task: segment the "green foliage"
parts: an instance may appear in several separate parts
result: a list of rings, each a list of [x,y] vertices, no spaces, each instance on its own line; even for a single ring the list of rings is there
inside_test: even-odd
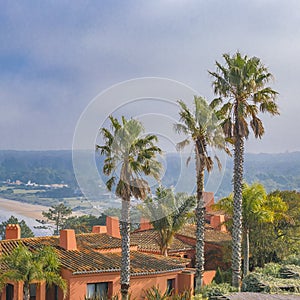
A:
[[[298,255],[300,252],[300,220],[299,216],[300,206],[300,193],[295,191],[277,191],[270,194],[271,198],[281,197],[287,208],[285,214],[280,218],[275,219],[272,224],[260,225],[256,226],[252,235],[252,252],[254,265],[258,265],[262,266],[267,262],[273,261],[278,262],[293,254]]]
[[[231,279],[232,273],[230,269],[228,270],[223,270],[218,267],[214,278],[213,281],[213,282],[217,284],[226,283],[230,283],[231,281]]]
[[[7,225],[10,224],[19,224],[21,229],[21,238],[34,237],[34,234],[30,228],[26,223],[24,220],[19,221],[17,217],[11,216],[7,221],[3,221],[0,225],[0,233],[1,239],[4,239],[5,237],[5,230]]]
[[[287,278],[299,279],[300,277],[300,266],[294,265],[283,265],[280,269],[279,271],[281,279],[282,278],[284,278],[289,279]]]
[[[157,154],[161,154],[161,149],[156,145],[157,141],[157,136],[149,134],[143,137],[144,129],[141,123],[137,120],[133,119],[127,120],[123,116],[120,123],[114,116],[109,116],[111,127],[111,131],[106,128],[101,128],[101,134],[104,140],[104,145],[96,145],[96,149],[99,151],[100,155],[104,157],[104,163],[102,171],[106,177],[107,175],[106,186],[109,191],[113,190],[116,196],[126,201],[130,201],[131,196],[144,200],[150,191],[149,185],[142,175],[150,176],[159,181],[161,167],[161,163],[157,161]]]
[[[259,273],[253,273],[255,272],[251,273],[245,277],[244,278],[242,284],[242,291],[245,292],[256,292],[260,293],[262,292],[269,293],[270,291],[271,290],[269,285],[265,283],[267,278],[266,277],[264,282],[263,279],[263,275]]]
[[[178,193],[175,195],[173,190],[169,188],[159,187],[156,191],[155,197],[146,199],[143,204],[139,207],[145,217],[149,219],[153,225],[154,229],[158,231],[160,239],[158,240],[162,254],[167,255],[167,251],[172,242],[174,236],[187,222],[191,216],[191,211],[195,208],[196,200],[195,196],[189,196],[184,193]]]
[[[268,263],[262,268],[257,268],[256,267],[255,272],[260,273],[266,276],[270,276],[273,277],[278,278],[280,277],[280,273],[281,265],[277,263]]]
[[[294,293],[300,293],[300,266],[294,265],[283,265],[272,263],[268,263],[270,264],[266,264],[264,268],[258,268],[252,273],[247,276],[243,279],[242,290],[246,292],[255,292],[278,293],[287,293],[285,292]]]
[[[24,294],[30,294],[29,285],[37,281],[45,281],[49,285],[55,284],[61,288],[65,295],[67,288],[65,280],[60,275],[60,264],[59,259],[54,249],[49,246],[42,247],[34,252],[30,251],[26,246],[19,244],[10,254],[1,256],[0,261],[2,270],[1,275],[4,282],[13,281],[20,281],[24,282]]]
[[[92,231],[92,227],[96,225],[105,225],[106,223],[106,217],[103,213],[98,217],[92,215],[72,216],[66,219],[64,223],[63,228],[68,229],[74,229],[77,234],[80,233],[88,233]]]
[[[253,292],[276,293],[300,293],[300,279],[288,279],[278,278],[270,276],[265,275],[261,273],[256,273],[252,272],[243,279],[242,288],[242,292]]]
[[[53,222],[55,226],[54,235],[58,235],[61,228],[62,229],[63,228],[68,216],[72,214],[72,209],[68,207],[67,207],[62,203],[60,203],[60,204],[52,206],[48,211],[43,211],[42,214],[47,220]]]
[[[151,288],[145,291],[144,290],[144,294],[143,299],[148,300],[189,300],[191,297],[191,292],[187,290],[181,293],[175,293],[172,291],[168,293],[167,291],[164,292],[160,291],[159,287],[155,287],[155,286]]]
[[[283,264],[288,265],[295,265],[300,266],[300,255],[293,254],[289,256],[282,261]]]
[[[201,292],[202,296],[206,298],[210,299],[217,296],[223,296],[228,294],[232,292],[236,292],[237,290],[237,289],[233,287],[228,283],[215,284],[214,282],[210,284],[203,287],[202,286]]]
[[[250,248],[252,267],[259,266],[263,266],[265,262],[277,261],[276,249],[280,249],[273,246],[270,242],[276,242],[275,233],[279,223],[285,222],[289,219],[288,212],[288,206],[279,195],[271,194],[267,194],[263,185],[258,183],[255,183],[251,185],[244,184],[242,193],[243,201],[243,236],[245,241],[249,231],[250,241]],[[227,225],[230,231],[232,227],[232,223],[231,219],[233,215],[233,194],[220,200],[214,207],[215,209],[224,211],[229,218]],[[279,245],[282,247],[285,245]]]

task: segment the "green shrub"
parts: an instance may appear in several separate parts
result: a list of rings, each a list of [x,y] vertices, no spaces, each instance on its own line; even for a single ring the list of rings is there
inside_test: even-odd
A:
[[[248,275],[243,279],[242,288],[242,292],[255,292],[276,293],[300,293],[300,279],[286,279],[267,276],[261,273],[252,273]]]
[[[300,266],[296,265],[285,265],[280,268],[280,277],[282,278],[289,279],[287,278],[299,279],[300,277]]]
[[[210,299],[217,296],[223,296],[228,294],[232,292],[236,292],[238,290],[230,285],[231,284],[225,283],[217,284],[213,282],[213,283],[210,284],[203,287],[201,291],[202,296],[207,298]]]
[[[145,291],[144,292],[144,299],[149,300],[189,300],[191,297],[191,291],[187,290],[179,294],[177,293],[173,293],[171,290],[171,293],[165,292],[164,293],[160,291],[161,290],[157,287],[152,287],[152,288]]]
[[[291,255],[287,258],[284,260],[283,259],[283,264],[288,265],[295,265],[300,266],[300,255],[296,255],[294,254],[292,255]]]
[[[256,273],[254,272],[249,274],[245,277],[244,278],[242,282],[242,291],[245,292],[259,292],[257,293],[264,292],[268,293],[270,292],[270,288],[268,285],[264,284],[262,279],[263,277],[262,273]]]
[[[265,264],[264,268],[256,268],[255,272],[258,273],[260,273],[267,276],[271,276],[277,278],[281,277],[280,276],[280,273],[281,265],[280,265],[276,263],[267,263],[269,264]]]
[[[227,271],[222,270],[218,267],[214,278],[213,281],[214,282],[218,284],[225,283],[230,283],[231,281],[232,274],[231,270],[225,270]]]

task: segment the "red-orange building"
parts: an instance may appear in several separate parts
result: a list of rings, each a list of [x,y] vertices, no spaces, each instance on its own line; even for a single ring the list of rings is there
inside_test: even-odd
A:
[[[98,291],[103,291],[110,297],[119,293],[120,286],[121,244],[118,219],[113,217],[107,217],[106,226],[94,226],[92,233],[74,235],[74,230],[62,230],[59,236],[28,238],[20,239],[20,225],[8,225],[6,231],[6,240],[0,241],[0,253],[8,254],[21,243],[33,251],[37,250],[46,244],[55,248],[62,265],[61,274],[63,278],[67,280],[68,286],[67,300],[84,300],[86,296],[91,296]],[[187,225],[175,236],[168,252],[169,257],[161,256],[158,244],[158,234],[154,231],[149,223],[144,220],[141,224],[141,228],[131,234],[131,276],[130,289],[133,299],[142,299],[143,291],[157,285],[162,291],[173,288],[175,292],[182,292],[188,289],[193,290],[194,280],[194,272],[193,268],[195,259],[195,247],[196,241],[194,225]],[[204,284],[210,283],[214,276],[216,268],[224,263],[222,246],[231,239],[222,223],[223,215],[214,215],[210,208],[214,201],[213,194],[207,193],[205,198],[206,208],[209,213],[207,218],[208,222],[205,233],[205,255],[206,261],[204,277]],[[44,282],[37,282],[31,286],[33,296],[30,300],[59,300],[63,299],[61,291],[55,287],[47,288]],[[23,282],[9,282],[4,289],[0,297],[1,300],[23,300]]]
[[[6,236],[6,240],[0,241],[0,245],[1,253],[8,254],[21,243],[33,251],[45,245],[50,245],[54,247],[60,258],[62,266],[61,275],[68,283],[68,294],[66,299],[71,300],[84,300],[86,296],[92,296],[93,292],[101,290],[110,296],[117,295],[120,288],[121,244],[118,226],[118,219],[107,217],[107,227],[99,226],[94,227],[93,233],[75,235],[74,230],[61,230],[60,236],[27,238],[20,239],[20,227],[17,225],[11,225],[7,227]],[[169,288],[174,288],[175,291],[181,292],[187,289],[193,289],[193,285],[194,271],[185,267],[190,262],[186,259],[171,257],[167,258],[160,255],[150,254],[139,251],[137,245],[132,244],[131,249],[131,286],[130,291],[133,298],[141,299],[144,290],[157,286],[163,291]],[[41,282],[31,285],[31,288],[34,296],[30,299],[43,300],[58,300],[63,299],[61,292],[54,287],[47,289],[45,283]],[[6,285],[1,294],[1,300],[19,300],[23,299],[23,286],[22,282],[11,282]]]

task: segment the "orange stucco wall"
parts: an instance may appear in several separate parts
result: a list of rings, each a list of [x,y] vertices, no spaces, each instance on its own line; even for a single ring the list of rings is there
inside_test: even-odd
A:
[[[143,298],[143,291],[151,288],[154,286],[158,287],[161,291],[165,291],[167,287],[167,279],[175,279],[175,292],[181,293],[185,290],[193,290],[194,277],[194,273],[193,269],[187,269],[181,272],[171,272],[163,274],[136,276],[131,276],[131,282],[130,291],[132,298],[138,300]],[[87,283],[109,282],[109,296],[119,295],[120,283],[120,274],[116,272],[97,274],[73,275],[67,270],[62,270],[62,275],[68,282],[68,292],[66,300],[83,300],[87,291]],[[44,283],[40,283],[37,288],[37,300],[53,299],[53,292],[49,291],[46,299],[46,287]],[[14,283],[14,300],[23,300],[23,283]],[[215,275],[215,271],[204,271],[204,284],[209,284]],[[4,289],[0,299],[5,300],[5,289]],[[62,293],[59,289],[59,300],[63,299]]]
[[[210,284],[215,276],[216,272],[215,270],[211,270],[209,271],[205,271],[203,275],[203,285],[205,285]]]
[[[170,273],[152,275],[150,276],[131,276],[131,283],[130,292],[133,299],[143,299],[143,290],[147,290],[154,286],[159,287],[160,291],[165,291],[167,287],[167,279],[175,279],[175,292],[182,292],[186,288],[193,288],[194,273],[190,272],[183,273],[179,272],[168,272]],[[65,271],[63,275],[66,280],[68,277],[69,287],[69,292],[67,296],[66,300],[82,300],[86,294],[87,290],[87,283],[110,282],[109,289],[110,297],[119,294],[120,284],[120,274],[116,272],[117,273],[106,273],[98,274],[90,275],[92,274],[80,275],[73,275],[66,271]]]

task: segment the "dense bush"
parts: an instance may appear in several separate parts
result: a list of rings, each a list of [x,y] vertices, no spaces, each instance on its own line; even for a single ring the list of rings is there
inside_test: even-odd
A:
[[[288,279],[288,278],[299,279],[300,277],[300,266],[294,265],[285,265],[280,268],[280,277]]]
[[[252,272],[254,273],[251,273],[244,278],[242,284],[242,291],[245,292],[259,292],[257,293],[264,292],[269,293],[270,291],[270,287],[264,282],[263,277],[264,276],[262,273],[258,273]]]
[[[231,284],[225,283],[220,284],[212,283],[211,284],[204,286],[201,291],[202,296],[209,299],[212,299],[217,296],[223,296],[228,294],[232,292],[236,292],[238,290],[230,285]]]
[[[223,270],[218,267],[217,271],[216,272],[215,276],[213,280],[216,284],[227,283],[231,283],[231,281],[232,273],[230,269],[225,271],[226,270]]]
[[[269,263],[265,265],[264,268],[256,268],[255,272],[258,273],[260,273],[264,275],[273,277],[278,278],[280,277],[280,273],[281,265],[276,263]]]
[[[290,255],[289,257],[284,260],[283,261],[284,264],[287,265],[295,265],[300,266],[300,255],[297,255],[293,254],[295,255]]]
[[[262,273],[257,273],[253,272],[245,277],[242,284],[242,292],[254,292],[277,293],[300,293],[300,279],[294,279],[292,278],[288,279],[278,278],[270,276],[265,275]]]
[[[159,288],[155,287],[152,287],[152,288],[145,291],[144,292],[144,299],[147,300],[189,300],[191,297],[191,292],[189,291],[185,291],[179,294],[171,292],[172,293],[165,292],[161,292]]]

